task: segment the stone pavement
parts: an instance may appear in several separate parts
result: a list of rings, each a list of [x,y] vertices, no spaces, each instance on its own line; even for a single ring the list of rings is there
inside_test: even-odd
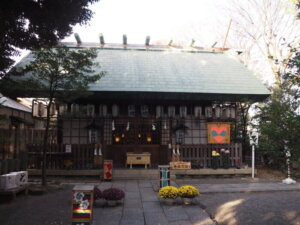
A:
[[[201,204],[201,195],[193,200],[193,204],[188,206],[183,205],[180,199],[177,199],[175,204],[171,206],[165,205],[162,199],[159,198],[157,194],[158,188],[157,181],[149,180],[118,180],[120,181],[102,182],[98,185],[101,190],[111,187],[122,188],[125,192],[125,199],[116,207],[106,207],[104,201],[98,203],[99,207],[94,207],[94,221],[93,225],[213,225],[215,223],[204,209],[206,207]],[[283,191],[300,191],[300,182],[293,185],[282,184],[280,180],[266,180],[237,178],[237,179],[178,179],[170,183],[174,186],[192,185],[196,186],[202,194],[211,193],[258,192]]]
[[[171,206],[165,205],[163,201],[157,196],[157,181],[144,180],[134,181],[130,181],[123,181],[103,182],[99,185],[98,185],[101,190],[111,187],[115,187],[123,189],[125,192],[125,198],[117,207],[106,207],[104,202],[100,202],[98,207],[94,207],[94,220],[93,225],[171,225],[211,225],[215,224],[210,218],[206,212],[202,209],[196,198],[191,205],[187,206],[183,205],[179,199]],[[174,182],[173,185],[177,185]]]

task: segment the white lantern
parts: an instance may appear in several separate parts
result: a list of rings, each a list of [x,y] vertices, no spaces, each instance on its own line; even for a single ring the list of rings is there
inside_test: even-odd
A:
[[[147,105],[142,105],[141,108],[141,116],[144,117],[148,117],[149,115],[149,109]]]
[[[215,116],[216,118],[220,118],[221,116],[221,107],[217,106],[215,109]]]
[[[211,118],[212,116],[212,107],[210,106],[206,106],[205,109],[205,115],[207,118]]]
[[[180,116],[181,118],[185,118],[187,115],[187,107],[185,106],[180,106],[179,110]]]
[[[59,105],[59,115],[63,115],[67,110],[67,105],[65,104],[61,104],[63,105]]]
[[[131,117],[135,117],[135,105],[128,105],[128,116]]]
[[[56,107],[55,103],[52,103],[51,107],[50,108],[50,116],[54,116],[56,113]]]
[[[95,113],[95,109],[94,105],[89,104],[88,106],[87,104],[87,116],[89,116],[93,117]]]
[[[232,110],[228,107],[225,108],[225,114],[224,112],[225,118],[230,118],[231,111]]]
[[[33,117],[35,117],[39,116],[39,104],[37,102],[33,101],[32,105],[32,109]]]
[[[175,117],[176,113],[175,108],[175,106],[169,106],[168,109],[168,116],[171,117]]]
[[[38,102],[38,115],[41,117],[43,117],[45,113],[45,108],[44,104],[40,102],[39,104]]]
[[[103,117],[107,116],[107,105],[100,104],[99,109],[99,116]]]
[[[163,106],[156,106],[156,118],[159,118],[163,116]]]
[[[112,107],[112,115],[113,117],[117,117],[119,114],[119,109],[118,105],[114,104]]]
[[[201,118],[202,114],[202,107],[200,106],[195,106],[194,111],[194,116],[197,118]]]
[[[236,117],[236,111],[235,107],[231,107],[230,110],[230,117],[233,119],[237,118]]]
[[[78,113],[79,111],[79,105],[77,104],[72,104],[71,107],[71,112],[74,113]]]

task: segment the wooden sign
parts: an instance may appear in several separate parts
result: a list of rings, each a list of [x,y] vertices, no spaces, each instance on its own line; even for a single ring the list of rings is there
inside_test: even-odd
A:
[[[92,185],[77,185],[73,188],[72,195],[72,225],[91,225],[92,223],[93,202],[93,194],[94,186]]]
[[[208,137],[208,143],[211,144],[230,144],[230,123],[228,122],[210,122],[212,123],[207,123]]]
[[[191,169],[191,162],[177,161],[179,162],[170,162],[170,167],[173,169],[181,169],[185,170],[187,169]]]

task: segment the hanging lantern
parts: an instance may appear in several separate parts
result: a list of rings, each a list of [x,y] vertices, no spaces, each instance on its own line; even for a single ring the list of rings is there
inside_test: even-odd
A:
[[[148,140],[146,141],[150,143],[152,140],[151,136],[147,136],[146,140]]]
[[[139,138],[143,137],[142,136],[139,132],[138,137]]]
[[[39,104],[38,102],[38,114],[41,118],[42,117],[44,116],[46,111],[45,108],[44,104],[40,102]]]
[[[236,110],[234,106],[230,107],[230,116],[233,120],[234,119],[236,118]]]
[[[202,114],[202,107],[200,106],[195,106],[194,111],[194,116],[197,118],[201,118]]]
[[[156,118],[159,118],[163,116],[163,106],[156,106]]]
[[[79,111],[79,105],[77,104],[72,104],[71,107],[71,112],[74,113],[78,113]]]
[[[118,143],[120,142],[120,137],[116,136],[115,138],[115,142]]]
[[[210,106],[206,106],[205,109],[205,115],[207,118],[211,118],[212,116],[212,107]]]
[[[149,115],[149,107],[146,105],[142,105],[141,108],[141,116],[144,117],[148,117]]]
[[[59,105],[59,110],[58,108],[59,112],[59,115],[63,115],[66,111],[67,113],[67,108],[68,108],[66,104],[61,104],[63,105]]]
[[[123,132],[121,136],[123,138],[125,138],[125,134]]]
[[[35,117],[39,116],[39,104],[35,101],[33,99],[32,106],[32,111],[33,117]]]
[[[135,105],[128,105],[128,116],[131,117],[135,117]]]
[[[115,131],[115,124],[113,119],[112,124],[112,131]]]
[[[230,107],[226,107],[225,109],[225,113],[224,114],[226,118],[230,118],[231,111]]]
[[[99,116],[103,117],[107,116],[107,105],[100,104],[99,109]]]
[[[113,105],[112,106],[112,115],[113,117],[117,117],[119,114],[119,106],[115,104]]]
[[[168,116],[172,118],[173,116],[174,118],[176,114],[175,107],[175,106],[169,106],[168,109]]]
[[[180,106],[179,111],[180,111],[179,114],[180,112],[180,117],[183,118],[185,118],[187,115],[187,107],[185,106]]]
[[[215,116],[216,118],[220,118],[221,116],[221,107],[217,106],[216,108],[215,106]]]
[[[88,104],[87,107],[87,116],[92,117],[94,116],[95,110],[94,105]]]

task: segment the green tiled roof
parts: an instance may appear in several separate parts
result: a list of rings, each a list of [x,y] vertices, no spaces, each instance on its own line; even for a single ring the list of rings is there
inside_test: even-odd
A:
[[[94,68],[98,71],[107,71],[107,74],[100,80],[90,86],[90,91],[101,92],[138,92],[171,93],[216,94],[247,95],[256,95],[267,96],[269,92],[263,84],[247,68],[225,53],[216,52],[198,51],[194,52],[179,50],[157,50],[125,49],[119,48],[113,49],[99,48],[98,58],[96,59],[101,67]],[[28,62],[30,55],[26,58],[24,58],[18,66]]]
[[[242,65],[229,57],[225,54],[221,53],[199,52],[195,53],[187,52],[159,51],[112,50],[100,50],[97,59],[101,66],[102,70],[107,71],[107,75],[97,82],[90,86],[92,91],[109,91],[166,92],[201,93],[236,94],[269,94],[268,90],[264,86],[251,72]]]

